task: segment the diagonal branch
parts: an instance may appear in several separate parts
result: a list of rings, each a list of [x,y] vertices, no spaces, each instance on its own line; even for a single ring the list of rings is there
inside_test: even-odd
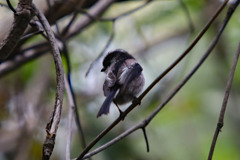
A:
[[[113,40],[115,33],[115,21],[112,21],[112,30],[109,38],[106,44],[98,56],[90,65],[85,75],[87,77],[90,72],[95,64],[102,58],[107,49],[111,44]]]
[[[76,19],[78,14],[78,10],[80,10],[83,6],[83,5],[85,2],[85,0],[83,0],[79,2],[76,8],[76,10],[75,10],[73,15],[69,22],[63,30],[61,34],[64,35],[68,32],[69,29],[72,25]]]
[[[184,0],[178,0],[180,4],[180,5],[182,8],[186,16],[189,26],[190,31],[193,32],[194,32],[195,29],[194,26],[193,22],[190,15],[189,11],[187,7],[183,1]]]
[[[81,17],[83,18],[77,21],[69,28],[68,32],[64,35],[64,39],[68,39],[74,36],[79,33],[84,29],[90,24],[94,22],[94,20],[88,17]],[[89,14],[93,15],[95,18],[95,16],[98,17],[103,14],[103,12],[115,1],[113,0],[100,0],[102,1],[98,1],[89,11]]]
[[[217,139],[220,132],[223,126],[224,122],[224,117],[226,109],[229,96],[231,88],[234,75],[237,64],[239,58],[240,50],[240,42],[236,53],[234,60],[229,77],[227,83],[225,94],[222,105],[221,111],[219,117],[219,119],[217,125],[212,142],[210,150],[208,157],[208,160],[211,160],[213,155]]]
[[[79,136],[81,139],[82,148],[85,148],[86,146],[86,142],[84,133],[80,119],[80,115],[79,113],[77,104],[74,91],[72,84],[71,75],[71,64],[69,55],[69,51],[67,45],[65,41],[62,41],[63,45],[63,50],[62,52],[65,57],[67,66],[67,77],[65,82],[69,84],[69,87],[71,96],[73,103],[72,108],[74,111],[75,121],[79,132]]]
[[[142,128],[142,129],[144,137],[146,144],[147,152],[149,152],[150,151],[149,146],[149,144],[146,132],[145,126],[143,127]]]
[[[66,152],[66,160],[70,160],[71,143],[72,133],[72,122],[74,110],[74,102],[73,95],[72,95],[69,82],[67,80],[66,74],[65,76],[64,74],[65,88],[68,99],[69,108],[68,119],[68,124],[67,135]]]
[[[13,13],[16,14],[16,10],[15,10],[9,0],[6,0],[8,5],[10,9],[10,11],[11,9]]]
[[[138,6],[137,7],[123,13],[121,13],[121,14],[114,17],[108,18],[102,18],[98,16],[98,17],[91,14],[89,14],[91,13],[84,10],[80,10],[79,12],[84,14],[89,18],[93,20],[102,22],[109,21],[113,21],[113,22],[118,20],[119,19],[127,16],[136,12],[145,7],[151,2],[154,0],[146,0],[144,3]]]
[[[49,123],[47,124],[46,129],[47,134],[43,147],[42,159],[49,159],[52,153],[54,147],[55,141],[55,139],[57,131],[61,116],[62,106],[63,101],[64,85],[64,72],[61,58],[54,34],[52,31],[50,26],[46,18],[40,10],[33,4],[33,9],[35,10],[36,14],[43,26],[48,38],[51,47],[54,60],[56,69],[57,87],[55,102],[53,113]]]
[[[46,42],[44,42],[39,44],[31,46],[30,48],[24,49],[22,50],[23,54],[18,54],[13,58],[8,60],[1,63],[0,68],[0,78],[13,71],[19,68],[24,64],[45,54],[50,50],[49,44]]]

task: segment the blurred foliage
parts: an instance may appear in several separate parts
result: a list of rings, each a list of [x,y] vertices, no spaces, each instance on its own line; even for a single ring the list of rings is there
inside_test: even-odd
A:
[[[135,132],[115,145],[96,155],[91,159],[102,160],[144,160],[148,159],[155,160],[198,160],[207,159],[208,154],[218,118],[225,89],[227,77],[239,42],[240,33],[239,29],[240,23],[239,16],[240,12],[239,7],[234,14],[214,52],[192,78],[174,98],[153,120],[146,129],[150,145],[150,152],[146,153],[146,144],[141,130]],[[143,66],[146,79],[145,88],[187,48],[194,38],[207,22],[220,4],[220,1],[208,0],[203,1],[189,0],[183,1],[189,11],[195,31],[189,31],[189,20],[179,2],[172,0],[155,0],[140,10],[130,15],[118,19],[115,25],[115,35],[113,41],[108,49],[122,48],[132,53]],[[11,159],[30,159],[34,160],[41,159],[42,144],[45,137],[45,126],[51,114],[53,108],[55,92],[55,71],[51,55],[46,55],[23,65],[17,70],[0,79],[0,159],[4,160]],[[80,113],[80,117],[86,137],[87,144],[113,121],[119,114],[114,104],[110,110],[110,114],[97,119],[96,114],[104,98],[102,91],[102,84],[105,76],[100,72],[102,58],[95,64],[87,78],[85,74],[90,64],[94,61],[105,45],[112,31],[112,22],[96,22],[71,40],[68,44],[72,69],[72,81],[75,92]],[[133,111],[114,129],[95,146],[95,148],[107,142],[143,119],[148,115],[158,106],[193,67],[207,49],[226,13],[225,9],[211,28],[195,47],[189,56],[175,68],[143,99],[142,104]],[[213,158],[217,160],[238,160],[240,156],[240,142],[239,137],[240,129],[239,125],[240,121],[240,70],[238,65],[233,83],[232,90],[227,108],[224,126],[217,142]],[[68,103],[65,95],[63,112],[52,159],[56,160],[65,159],[65,154],[68,111]],[[102,17],[114,17],[138,6],[144,2],[140,1],[128,1],[130,2],[114,3]],[[76,157],[81,151],[81,145],[76,126],[73,124],[72,158]],[[38,36],[28,41],[28,45],[42,39]],[[35,123],[28,119],[30,115],[35,115]],[[28,143],[24,153],[19,149]],[[45,87],[38,87],[46,79]],[[63,65],[66,69],[66,61]],[[41,93],[36,93],[41,89]]]

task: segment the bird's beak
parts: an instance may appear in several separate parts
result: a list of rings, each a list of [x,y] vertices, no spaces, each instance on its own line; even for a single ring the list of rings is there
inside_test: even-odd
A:
[[[103,68],[102,67],[101,72],[103,72],[107,69]]]

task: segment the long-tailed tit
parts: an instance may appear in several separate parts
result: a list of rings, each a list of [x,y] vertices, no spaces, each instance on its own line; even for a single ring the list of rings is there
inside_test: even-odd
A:
[[[110,104],[113,102],[118,107],[118,103],[120,105],[128,102],[134,99],[140,93],[143,88],[145,81],[142,71],[143,70],[139,63],[136,61],[134,57],[124,50],[120,49],[116,49],[116,50],[109,52],[103,61],[103,67],[101,71],[106,73],[105,83],[104,81],[103,88],[104,96],[106,96],[106,98],[101,107],[97,115],[97,117],[101,116],[103,114],[108,114],[109,112]],[[120,113],[122,111],[118,108],[119,109]]]

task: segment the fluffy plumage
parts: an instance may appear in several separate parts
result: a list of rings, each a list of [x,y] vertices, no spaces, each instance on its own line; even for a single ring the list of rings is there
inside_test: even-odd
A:
[[[139,63],[138,64],[134,57],[124,50],[120,49],[118,49],[108,53],[108,55],[104,58],[103,63],[103,68],[101,71],[106,73],[106,76],[105,81],[103,85],[104,96],[106,96],[106,98],[101,107],[97,115],[97,117],[101,116],[103,114],[108,114],[111,103],[113,102],[117,105],[118,104],[123,104],[128,102],[134,99],[141,91],[143,87],[145,82],[144,77],[142,73],[142,68]]]

